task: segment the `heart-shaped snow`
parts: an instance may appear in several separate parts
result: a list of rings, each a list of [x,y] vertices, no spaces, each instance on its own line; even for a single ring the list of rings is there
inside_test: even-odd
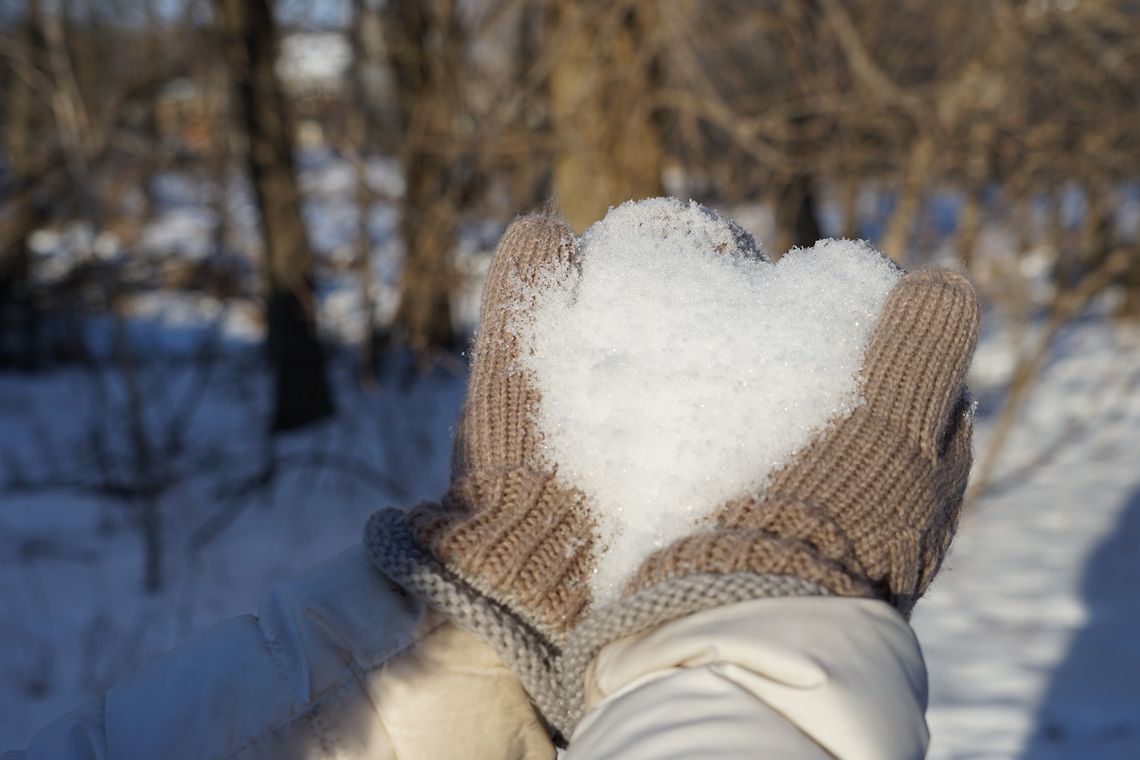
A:
[[[533,308],[511,325],[525,347],[521,361],[542,396],[538,420],[546,457],[562,482],[579,488],[590,498],[601,554],[591,585],[595,603],[611,602],[647,555],[694,530],[697,522],[731,498],[762,491],[767,478],[833,420],[849,413],[858,403],[858,374],[871,329],[900,271],[863,242],[830,240],[790,252],[773,265],[739,227],[692,202],[656,198],[614,208],[580,239],[581,272],[575,282],[546,284]]]

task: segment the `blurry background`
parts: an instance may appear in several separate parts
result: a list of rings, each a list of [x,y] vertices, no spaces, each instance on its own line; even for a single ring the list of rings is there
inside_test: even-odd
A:
[[[222,617],[248,611],[274,583],[355,542],[371,508],[438,496],[446,480],[450,430],[463,394],[466,343],[477,315],[480,279],[498,235],[517,213],[552,202],[580,232],[620,201],[668,193],[713,206],[751,230],[772,256],[824,236],[865,237],[906,267],[944,266],[970,273],[986,303],[984,333],[971,383],[981,405],[973,487],[957,547],[914,621],[930,663],[933,757],[1140,757],[1140,294],[1140,3],[1129,0],[559,0],[0,0],[0,748],[20,747],[39,726]]]

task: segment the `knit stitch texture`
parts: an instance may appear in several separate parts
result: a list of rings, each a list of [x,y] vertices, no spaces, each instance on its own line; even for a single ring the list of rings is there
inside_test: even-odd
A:
[[[402,510],[389,509],[376,512],[367,523],[364,542],[373,561],[392,581],[446,613],[456,623],[486,643],[518,677],[549,727],[556,743],[564,746],[584,712],[585,669],[604,646],[621,638],[640,634],[658,625],[697,612],[739,602],[769,597],[830,595],[829,591],[812,582],[793,577],[762,575],[750,572],[730,574],[697,574],[669,580],[631,595],[620,603],[587,616],[569,636],[557,643],[523,623],[514,613],[476,591],[419,547]]]
[[[649,557],[631,583],[630,591],[648,588],[666,579],[692,574],[748,572],[792,576],[816,583],[839,595],[881,598],[908,616],[938,569],[956,529],[971,462],[972,411],[963,380],[978,336],[978,305],[973,288],[966,279],[943,270],[907,274],[891,292],[869,342],[862,374],[863,403],[848,417],[838,421],[773,476],[763,494],[734,500],[715,512],[710,529],[697,531]]]

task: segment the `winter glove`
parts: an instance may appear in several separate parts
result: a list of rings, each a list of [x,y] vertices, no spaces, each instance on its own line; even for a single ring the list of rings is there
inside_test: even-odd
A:
[[[648,559],[630,586],[636,591],[676,577],[705,573],[720,575],[742,572],[793,577],[814,582],[836,595],[880,597],[907,617],[936,572],[954,534],[971,462],[971,421],[963,379],[977,338],[978,310],[973,288],[964,278],[941,270],[907,275],[890,293],[867,350],[863,372],[863,403],[776,473],[762,496],[737,499],[717,511],[712,530],[684,538]]]
[[[861,375],[862,404],[847,417],[840,419],[772,476],[763,494],[739,498],[722,506],[704,528],[651,555],[630,582],[621,601],[594,613],[577,628],[561,662],[569,709],[563,720],[571,728],[580,714],[582,675],[595,654],[608,642],[692,613],[748,599],[801,595],[839,595],[882,599],[907,617],[937,571],[955,531],[971,462],[971,407],[963,380],[976,342],[979,316],[976,296],[968,280],[948,272],[932,271],[906,275],[889,294],[868,346]]]
[[[534,305],[534,288],[555,277],[564,280],[577,275],[577,242],[566,223],[548,216],[536,215],[519,219],[509,227],[498,246],[486,282],[467,395],[454,442],[451,484],[440,504],[424,503],[409,512],[380,510],[368,522],[365,541],[375,566],[410,592],[421,596],[489,644],[518,676],[547,720],[561,712],[554,682],[556,661],[562,646],[589,601],[586,580],[593,567],[593,533],[581,494],[558,483],[539,455],[539,438],[534,422],[539,396],[517,364],[518,342],[509,326],[513,316]]]

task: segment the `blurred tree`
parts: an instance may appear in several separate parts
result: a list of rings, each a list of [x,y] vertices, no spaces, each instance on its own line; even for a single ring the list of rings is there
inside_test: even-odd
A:
[[[303,220],[295,172],[292,137],[285,99],[275,71],[277,32],[268,0],[213,0],[222,39],[222,47],[231,78],[239,124],[248,140],[247,162],[260,216],[268,290],[267,313],[269,355],[275,374],[274,430],[282,431],[301,427],[331,414],[333,408],[324,359],[317,332],[316,305],[313,294],[313,257]]]
[[[400,226],[406,253],[400,283],[400,301],[393,330],[420,356],[455,345],[450,300],[457,279],[453,260],[462,183],[457,156],[456,122],[460,111],[460,80],[467,49],[456,0],[390,0],[384,20],[385,39],[397,87],[402,138],[400,154],[406,181]]]
[[[5,150],[11,174],[13,209],[11,223],[6,226],[0,252],[0,366],[17,365],[30,370],[37,360],[36,337],[38,316],[31,290],[31,255],[29,237],[42,220],[42,210],[33,197],[35,184],[32,148],[35,126],[33,79],[38,73],[42,51],[40,9],[38,0],[29,0],[24,19],[19,24],[17,32],[22,38],[24,54],[5,70]]]
[[[554,163],[554,189],[558,204],[572,227],[580,231],[604,215],[609,206],[628,200],[661,195],[664,151],[655,94],[660,84],[659,46],[661,42],[657,0],[638,0],[617,4],[596,0],[577,0],[573,2],[548,2],[545,9],[546,41],[550,71],[548,93],[556,143]]]
[[[788,118],[788,160],[783,171],[776,172],[778,190],[776,195],[775,212],[779,238],[773,253],[778,256],[794,246],[809,247],[823,237],[817,215],[815,164],[812,154],[817,150],[813,125],[816,115],[809,113],[791,113]],[[787,83],[792,99],[805,100],[811,96],[813,89],[819,89],[819,69],[827,66],[827,59],[819,55],[822,15],[815,3],[785,3],[784,7],[785,23],[795,28],[797,43],[786,50],[785,64],[798,73]]]
[[[346,127],[347,152],[353,160],[357,217],[356,247],[354,265],[358,282],[364,324],[360,347],[361,381],[367,384],[375,380],[377,339],[369,219],[374,200],[367,176],[367,160],[377,146],[376,137],[380,130],[381,118],[376,71],[383,53],[382,22],[377,8],[366,0],[353,0],[354,19],[349,33],[353,58],[349,73],[353,105],[347,114]]]

